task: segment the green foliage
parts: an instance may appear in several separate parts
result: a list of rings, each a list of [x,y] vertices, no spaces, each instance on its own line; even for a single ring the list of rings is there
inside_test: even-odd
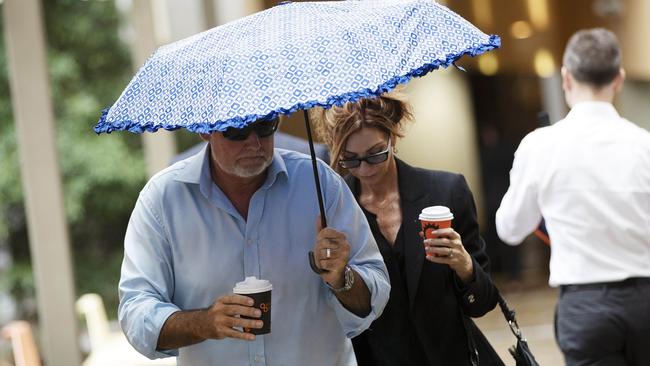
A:
[[[57,144],[63,182],[66,217],[69,225],[74,256],[77,288],[78,293],[94,291],[100,293],[108,304],[114,304],[123,237],[129,215],[146,176],[139,136],[123,133],[97,136],[92,130],[103,109],[114,102],[133,74],[128,48],[119,38],[120,15],[111,1],[48,0],[42,2],[48,48],[48,65],[56,124]],[[0,34],[0,243],[7,242],[14,256],[14,285],[4,283],[17,295],[26,296],[29,291],[21,284],[20,294],[16,291],[21,268],[29,263],[29,258],[25,257],[25,230],[18,154],[14,123],[11,110],[4,39],[4,35]],[[2,22],[0,17],[0,33],[2,32]]]
[[[14,206],[22,200],[22,192],[20,186],[18,164],[17,148],[15,138],[15,131],[9,95],[9,90],[7,72],[7,63],[5,55],[5,50],[4,37],[0,37],[0,238],[6,238],[9,234],[9,224],[10,218],[8,215],[12,206]],[[0,33],[2,30],[3,20],[0,16]]]
[[[123,250],[116,250],[106,254],[96,253],[78,253],[74,260],[76,264],[75,273],[75,284],[78,295],[91,292],[100,294],[104,301],[104,304],[109,318],[117,318],[117,312],[118,303],[117,292],[117,285],[120,274],[120,270],[123,254]]]
[[[4,276],[0,277],[0,288],[8,290],[17,301],[18,314],[16,314],[19,319],[34,321],[35,319],[36,305],[34,301],[34,277],[30,263],[14,263]]]

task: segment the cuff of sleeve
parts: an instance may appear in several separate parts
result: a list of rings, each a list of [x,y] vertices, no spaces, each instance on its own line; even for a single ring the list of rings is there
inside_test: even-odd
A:
[[[475,285],[477,281],[476,272],[476,267],[478,264],[472,259],[473,263],[472,276],[470,280],[466,283],[463,282],[458,275],[454,272],[453,278],[456,291],[461,294],[466,292],[470,289]]]
[[[147,333],[148,333],[152,342],[147,349],[147,354],[145,354],[148,358],[152,359],[169,357],[178,355],[178,349],[162,350],[157,350],[158,339],[163,326],[169,317],[174,313],[180,311],[178,307],[172,304],[166,303],[157,305],[155,309],[150,316],[146,317],[145,321]]]
[[[369,327],[374,320],[381,315],[383,308],[388,300],[390,289],[380,289],[381,285],[377,283],[375,279],[381,276],[377,275],[373,276],[367,272],[374,270],[372,269],[363,269],[362,268],[351,265],[349,266],[356,272],[366,285],[371,295],[370,303],[371,307],[370,313],[365,317],[360,317],[351,312],[344,307],[333,292],[328,289],[327,294],[327,299],[334,310],[338,319],[342,326],[345,333],[348,338],[354,337],[360,334]]]

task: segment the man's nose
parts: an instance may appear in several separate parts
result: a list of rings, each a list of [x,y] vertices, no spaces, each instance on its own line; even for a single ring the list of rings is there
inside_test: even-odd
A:
[[[259,137],[256,132],[251,132],[249,136],[244,140],[245,144],[250,147],[257,148],[261,147],[261,142]]]

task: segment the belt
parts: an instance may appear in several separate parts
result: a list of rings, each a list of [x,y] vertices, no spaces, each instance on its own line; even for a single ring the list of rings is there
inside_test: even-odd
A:
[[[622,281],[610,282],[591,283],[585,284],[561,285],[560,286],[561,291],[565,292],[568,291],[591,290],[595,289],[618,288],[632,287],[642,285],[650,285],[650,277],[635,277],[631,278],[628,278]]]

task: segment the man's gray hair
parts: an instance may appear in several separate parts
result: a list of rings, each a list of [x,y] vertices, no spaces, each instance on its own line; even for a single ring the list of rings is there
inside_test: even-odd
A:
[[[571,37],[566,47],[563,58],[563,65],[572,75],[577,81],[588,84],[598,88],[602,87],[610,83],[619,73],[621,61],[621,53],[617,37],[609,30],[602,28],[595,28],[578,31]]]

